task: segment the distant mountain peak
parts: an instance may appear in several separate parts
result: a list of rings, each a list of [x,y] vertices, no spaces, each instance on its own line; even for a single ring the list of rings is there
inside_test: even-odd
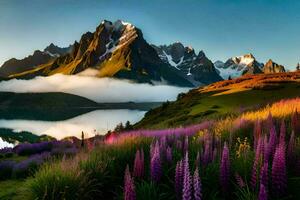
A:
[[[271,59],[269,59],[266,63],[263,68],[263,72],[266,73],[281,73],[286,71],[284,66],[280,65],[276,63]]]
[[[180,42],[175,42],[169,45],[153,46],[157,52],[162,61],[172,66],[178,70],[183,76],[187,76],[189,80],[193,82],[195,86],[196,85],[206,84],[221,80],[222,79],[218,74],[212,62],[208,59],[203,51],[200,51],[197,56],[194,50],[191,46],[185,46]]]

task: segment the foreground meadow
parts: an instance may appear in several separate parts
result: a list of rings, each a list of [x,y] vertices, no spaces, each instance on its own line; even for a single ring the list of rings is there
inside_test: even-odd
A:
[[[54,141],[31,144],[21,144],[12,149],[2,149],[0,165],[0,199],[123,199],[127,200],[142,199],[182,199],[186,200],[215,199],[300,199],[300,173],[300,115],[297,111],[300,107],[300,98],[279,101],[264,108],[241,114],[237,117],[228,117],[223,119],[206,121],[196,125],[172,129],[154,130],[137,130],[126,132],[109,134],[102,140],[85,140],[79,145],[66,141]]]

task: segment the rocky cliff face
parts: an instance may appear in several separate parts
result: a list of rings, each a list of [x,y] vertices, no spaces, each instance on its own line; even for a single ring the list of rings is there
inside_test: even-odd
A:
[[[285,72],[285,70],[284,66],[278,64],[274,62],[270,59],[266,62],[266,63],[263,68],[263,72],[268,74],[269,73],[278,73]]]
[[[163,62],[171,66],[177,70],[182,76],[186,76],[196,86],[210,83],[222,80],[222,79],[218,74],[213,64],[206,56],[203,51],[200,51],[198,55],[197,55],[192,47],[184,47],[182,43],[177,42],[170,45],[155,46],[153,45],[159,56]]]

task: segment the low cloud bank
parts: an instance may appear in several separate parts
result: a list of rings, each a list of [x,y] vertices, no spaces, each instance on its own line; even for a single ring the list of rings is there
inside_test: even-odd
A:
[[[182,92],[186,92],[191,88],[185,88],[163,85],[138,84],[125,80],[121,80],[110,78],[100,78],[88,76],[74,75],[68,75],[56,74],[56,75],[45,77],[38,77],[28,80],[20,80],[14,79],[0,82],[0,91],[5,92],[27,93],[30,92],[36,93],[49,92],[63,92],[77,95],[85,97],[97,102],[126,102],[130,101],[139,102],[162,101],[171,100],[175,100],[178,94]]]

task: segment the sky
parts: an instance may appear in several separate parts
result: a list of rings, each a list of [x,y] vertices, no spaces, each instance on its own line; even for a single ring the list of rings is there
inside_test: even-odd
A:
[[[61,47],[71,44],[87,31],[93,31],[105,19],[112,21],[119,19],[130,22],[142,30],[145,38],[151,44],[168,44],[179,41],[186,45],[191,45],[196,51],[203,50],[212,61],[220,60],[225,61],[231,57],[251,53],[261,62],[265,62],[270,58],[292,70],[300,60],[300,1],[296,0],[189,0],[148,0],[88,0],[84,1],[66,0],[0,0],[0,66],[6,60],[13,57],[22,58],[31,54],[38,49],[42,50],[52,42]]]

